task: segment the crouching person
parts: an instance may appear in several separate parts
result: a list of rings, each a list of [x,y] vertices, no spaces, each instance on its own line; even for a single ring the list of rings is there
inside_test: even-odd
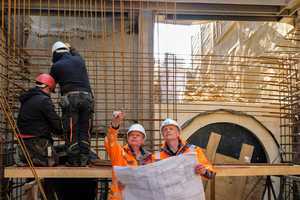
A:
[[[107,134],[104,141],[106,149],[111,161],[112,167],[117,166],[129,166],[131,167],[148,164],[154,161],[152,159],[152,154],[141,147],[145,140],[146,136],[145,129],[141,125],[137,124],[132,125],[127,132],[127,142],[129,143],[122,147],[117,140],[118,133],[120,129],[120,124],[125,114],[124,110],[123,108],[121,112],[114,111],[111,125]],[[118,200],[122,199],[122,191],[120,191],[118,187],[118,183],[120,184],[115,176],[114,171],[112,171],[112,179],[111,186],[110,195],[109,199]]]
[[[51,132],[57,135],[61,138],[64,137],[63,131],[61,127],[61,122],[59,117],[55,111],[54,106],[50,98],[51,92],[55,92],[55,80],[48,74],[41,74],[36,80],[36,87],[28,90],[23,94],[19,96],[19,101],[22,102],[17,120],[17,124],[20,132],[20,137],[22,137],[33,164],[37,166],[53,166],[58,165],[59,161],[57,154],[53,146],[53,140],[51,136]],[[19,166],[24,166],[28,165],[23,152],[19,145],[16,148],[16,152],[14,156],[15,163]]]

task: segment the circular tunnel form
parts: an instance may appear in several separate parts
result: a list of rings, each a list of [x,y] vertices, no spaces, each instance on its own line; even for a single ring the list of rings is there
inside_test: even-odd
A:
[[[200,128],[190,136],[187,140],[188,143],[196,145],[204,149],[206,149],[211,132],[213,132],[221,135],[221,139],[217,148],[216,153],[222,154],[236,159],[240,159],[239,158],[243,143],[254,146],[253,154],[251,159],[251,163],[268,163],[267,156],[261,143],[254,135],[251,131],[239,125],[232,123],[228,123],[222,122],[224,123],[213,123]]]

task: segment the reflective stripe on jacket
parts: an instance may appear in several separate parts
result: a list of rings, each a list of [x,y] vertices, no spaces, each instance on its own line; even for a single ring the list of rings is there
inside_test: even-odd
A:
[[[105,143],[106,150],[110,158],[112,166],[112,170],[114,166],[127,166],[131,167],[138,166],[138,162],[136,158],[132,154],[129,148],[129,145],[122,146],[118,143],[117,138],[119,130],[120,129],[115,129],[110,126],[109,130],[105,138],[104,145]],[[118,189],[117,178],[116,179],[113,169],[112,171],[112,175],[111,190],[109,200],[114,199],[112,200],[117,200],[122,199],[122,193],[123,192]],[[148,164],[154,161],[153,156],[152,158],[152,153],[148,152],[142,148],[141,149],[143,156],[141,160],[139,165],[143,165]]]
[[[211,165],[212,164],[208,162],[205,156],[200,147],[193,145],[189,144],[184,140],[180,138],[179,139],[180,147],[176,154],[177,155],[178,155],[191,152],[196,152],[197,154],[198,162],[204,164],[207,170],[206,174],[203,176],[202,177],[207,180],[210,179],[211,179],[215,176],[217,171],[216,168]],[[161,149],[155,153],[154,158],[155,156],[155,162],[158,161],[171,157],[172,155],[168,149],[167,146],[166,141],[161,147]]]

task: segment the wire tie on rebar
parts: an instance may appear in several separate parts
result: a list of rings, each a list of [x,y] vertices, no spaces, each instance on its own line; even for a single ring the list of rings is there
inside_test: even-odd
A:
[[[279,148],[278,151],[279,156],[280,155],[284,155],[285,153],[283,149]]]

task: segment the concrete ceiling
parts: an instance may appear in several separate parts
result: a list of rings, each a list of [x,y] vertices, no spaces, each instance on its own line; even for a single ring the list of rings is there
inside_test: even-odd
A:
[[[83,7],[83,3],[74,5],[72,1],[65,0],[65,1],[52,0],[50,5],[49,1],[31,0],[30,3],[31,14],[35,14],[34,9],[38,15],[42,13],[47,14],[49,9],[52,14],[58,13],[59,9],[61,13],[64,9],[69,10],[74,10],[76,6],[76,11],[84,10],[86,11],[91,8],[92,12],[99,12],[99,17],[104,5],[107,11],[116,13],[120,11],[120,2],[123,2],[123,8],[125,12],[130,9],[145,9],[152,10],[161,17],[156,18],[158,21],[169,22],[180,21],[186,24],[191,24],[200,23],[206,21],[268,21],[289,23],[293,22],[297,11],[300,7],[300,0],[125,0],[119,1],[120,0],[105,1],[105,6],[102,1],[98,1],[92,0],[91,7],[89,6]],[[13,9],[15,1],[5,1],[5,7]],[[21,9],[25,8],[28,9],[28,5],[22,5],[23,1],[17,7]]]
[[[300,7],[300,0],[208,0],[180,1],[176,0],[176,14],[170,10],[166,15],[165,20],[172,20],[176,18],[176,20],[191,24],[200,23],[208,20],[213,21],[217,20],[218,21],[268,21],[288,23],[292,23],[297,13],[296,12]],[[168,8],[172,1],[168,0]],[[158,14],[164,15],[163,12]]]

